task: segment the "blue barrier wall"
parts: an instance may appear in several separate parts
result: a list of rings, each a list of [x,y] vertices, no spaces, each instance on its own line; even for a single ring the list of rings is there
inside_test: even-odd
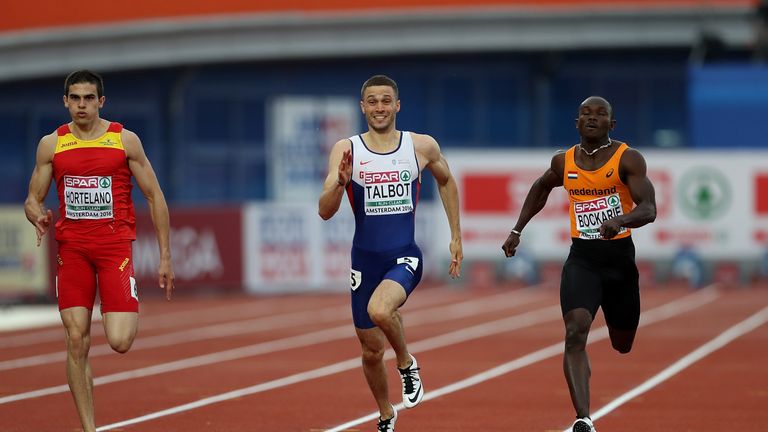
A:
[[[689,72],[689,83],[690,89],[688,103],[690,118],[690,131],[691,141],[695,147],[720,149],[725,148],[764,148],[768,146],[768,66],[760,65],[730,64],[691,68]]]
[[[573,124],[578,104],[589,95],[600,94],[612,101],[618,122],[614,136],[638,147],[688,147],[687,50],[642,50],[623,52],[598,50],[563,53],[467,54],[446,56],[408,56],[356,59],[228,64],[105,74],[107,102],[102,112],[104,118],[121,122],[140,135],[170,203],[216,203],[268,199],[267,109],[271,98],[283,95],[326,95],[358,97],[360,84],[372,74],[385,73],[396,79],[400,87],[402,108],[398,118],[398,128],[432,134],[444,148],[531,147],[558,149],[572,145],[578,138]],[[0,130],[4,131],[3,157],[0,163],[0,202],[23,202],[38,139],[69,119],[61,103],[63,78],[49,79],[0,84]],[[428,180],[423,196],[434,195]]]

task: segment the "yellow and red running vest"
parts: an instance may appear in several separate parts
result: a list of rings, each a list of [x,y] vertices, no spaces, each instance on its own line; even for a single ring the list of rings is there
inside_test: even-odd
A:
[[[76,240],[103,243],[125,240],[135,240],[135,215],[131,195],[131,173],[121,137],[122,124],[111,122],[105,135],[93,140],[82,140],[75,137],[66,123],[57,129],[57,142],[52,162],[53,168],[53,176],[57,189],[60,217],[56,224],[56,240],[61,241]]]
[[[619,147],[612,156],[610,160],[601,167],[593,171],[583,170],[576,165],[575,158],[576,146],[571,147],[565,154],[565,164],[563,176],[564,187],[568,195],[571,232],[571,237],[592,240],[601,239],[599,229],[602,223],[606,220],[619,215],[628,213],[634,206],[629,189],[621,180],[619,174],[619,167],[622,154],[630,147],[625,143],[619,143]],[[622,228],[613,240],[631,236],[631,230],[627,228]]]

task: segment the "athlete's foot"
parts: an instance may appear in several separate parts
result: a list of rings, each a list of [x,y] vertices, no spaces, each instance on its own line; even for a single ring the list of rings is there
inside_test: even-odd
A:
[[[590,418],[588,417],[583,417],[577,419],[572,426],[571,431],[574,432],[596,432],[596,431]]]
[[[392,417],[385,419],[380,418],[377,427],[377,432],[394,432],[394,428],[397,417],[397,412],[393,405],[392,409],[393,413]]]
[[[403,403],[406,408],[412,408],[419,404],[423,398],[424,392],[419,373],[420,369],[414,356],[410,355],[412,361],[411,365],[404,369],[397,368],[401,376],[402,384]]]

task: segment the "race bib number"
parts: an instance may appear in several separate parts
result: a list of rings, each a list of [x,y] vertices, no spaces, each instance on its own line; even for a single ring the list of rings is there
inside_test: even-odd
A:
[[[365,215],[379,215],[409,213],[413,211],[413,204],[411,190],[411,174],[410,170],[392,171],[370,172],[364,172],[364,177]]]
[[[586,239],[601,239],[599,229],[603,222],[612,218],[623,214],[623,210],[621,200],[618,194],[614,194],[608,196],[586,201],[577,202],[573,203],[576,228],[579,233],[579,238]],[[621,227],[619,234],[626,232],[626,227]]]
[[[350,287],[352,291],[355,291],[360,285],[362,281],[362,276],[361,272],[353,269],[351,269],[350,278]]]
[[[86,177],[74,176],[64,176],[64,200],[66,213],[65,217],[71,219],[96,219],[113,218],[113,205],[112,182],[111,176],[90,176]]]

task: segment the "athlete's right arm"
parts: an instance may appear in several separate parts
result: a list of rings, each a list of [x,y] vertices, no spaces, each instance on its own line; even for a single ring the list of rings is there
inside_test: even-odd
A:
[[[329,161],[328,174],[325,180],[323,190],[319,199],[319,214],[322,219],[327,220],[331,218],[339,209],[345,189],[351,178],[352,172],[352,164],[351,143],[348,139],[344,139],[337,142],[333,147],[329,156]]]
[[[37,246],[39,246],[42,238],[46,233],[50,225],[53,216],[51,210],[44,209],[44,201],[50,187],[52,179],[52,159],[54,154],[56,143],[56,134],[51,134],[42,138],[38,144],[35,167],[31,176],[28,193],[24,206],[27,219],[35,226],[37,237]]]
[[[552,158],[550,166],[533,184],[526,197],[518,219],[513,229],[504,243],[502,247],[506,257],[510,257],[515,255],[516,249],[520,242],[520,234],[530,220],[543,209],[548,199],[550,192],[556,187],[563,185],[563,174],[565,163],[565,152],[558,152]]]

